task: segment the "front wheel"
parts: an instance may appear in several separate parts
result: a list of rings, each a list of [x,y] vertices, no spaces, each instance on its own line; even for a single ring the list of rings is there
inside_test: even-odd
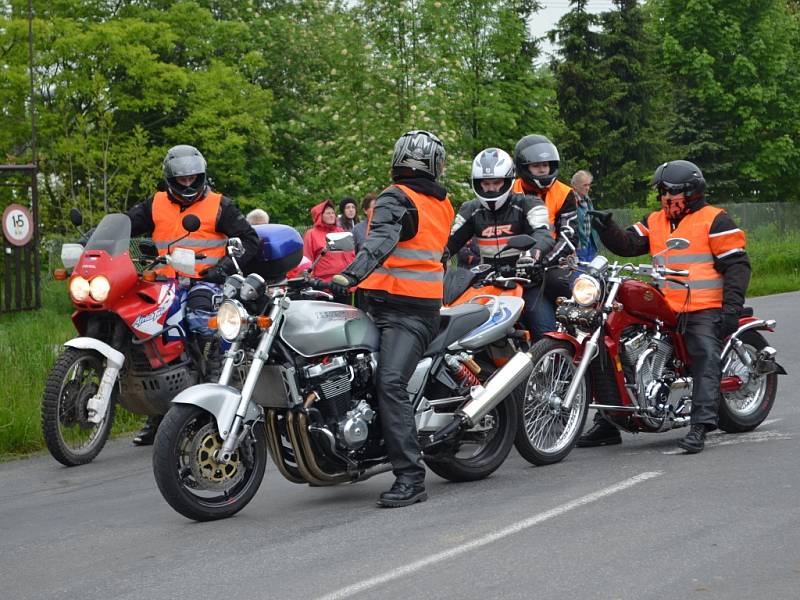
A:
[[[768,345],[763,336],[754,331],[746,331],[739,337],[743,343],[742,351],[746,352],[754,366],[748,367],[732,348],[727,357],[723,357],[723,377],[738,376],[742,382],[742,387],[738,390],[721,394],[719,414],[719,428],[728,433],[739,433],[753,430],[764,421],[771,410],[776,396],[778,375],[774,372],[765,374],[758,371],[756,365],[759,352]]]
[[[425,458],[425,462],[432,471],[441,477],[456,482],[474,481],[486,478],[500,466],[509,454],[514,441],[514,435],[517,425],[518,392],[516,390],[491,411],[473,428],[464,432],[457,446],[441,455]]]
[[[48,449],[55,459],[66,466],[75,466],[85,464],[93,460],[103,448],[108,438],[114,420],[117,389],[116,385],[105,414],[98,424],[88,421],[87,403],[97,393],[105,367],[103,357],[95,351],[68,347],[57,359],[47,378],[42,401],[41,418],[43,436]]]
[[[202,409],[192,405],[177,404],[172,406],[158,428],[153,449],[153,469],[157,485],[162,495],[174,510],[188,518],[200,521],[207,521],[230,517],[245,507],[256,494],[264,475],[267,457],[265,428],[263,422],[256,423],[227,463],[221,464],[215,460],[216,453],[222,448],[223,441],[219,434],[214,416]]]
[[[569,343],[545,337],[535,344],[530,351],[534,368],[526,384],[521,406],[521,416],[515,440],[516,449],[527,461],[535,465],[549,465],[563,460],[571,451],[585,424],[590,396],[589,377],[585,374],[569,410],[562,408],[562,402],[578,368],[574,361],[574,347]]]

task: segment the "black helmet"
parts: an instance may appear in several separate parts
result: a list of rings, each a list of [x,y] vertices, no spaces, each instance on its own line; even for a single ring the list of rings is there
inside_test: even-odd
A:
[[[392,178],[411,177],[423,176],[434,180],[439,178],[443,172],[445,159],[445,149],[440,139],[432,133],[422,130],[414,130],[406,133],[398,139],[395,145],[391,166]]]
[[[191,204],[203,198],[208,190],[206,171],[206,162],[203,156],[195,147],[187,145],[178,145],[169,149],[163,163],[163,171],[168,193],[172,200],[186,206]],[[177,182],[177,177],[197,176],[190,186],[184,186]]]
[[[652,184],[660,195],[666,191],[674,195],[683,193],[687,201],[699,200],[703,197],[706,186],[706,182],[701,171],[694,163],[684,160],[677,160],[661,164],[654,173]]]
[[[546,189],[550,187],[557,177],[560,160],[558,150],[549,139],[542,135],[532,134],[521,138],[515,147],[514,158],[517,175],[526,182],[540,189]],[[540,176],[534,176],[528,169],[528,164],[547,162],[550,168],[548,175]]]

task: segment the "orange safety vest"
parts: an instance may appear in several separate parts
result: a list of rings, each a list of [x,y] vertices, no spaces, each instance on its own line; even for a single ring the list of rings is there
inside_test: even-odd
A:
[[[200,228],[179,242],[176,246],[194,250],[196,254],[204,254],[206,258],[196,260],[194,277],[199,279],[199,272],[216,264],[224,255],[228,237],[216,231],[216,222],[219,212],[222,195],[211,191],[201,200],[190,205],[182,211],[180,205],[170,201],[166,192],[157,192],[154,196],[152,206],[152,218],[155,225],[152,236],[160,255],[166,254],[169,244],[187,233],[182,227],[182,218],[188,215],[196,215],[200,221]],[[169,266],[165,266],[157,270],[160,274],[170,277],[176,277],[176,272]]]
[[[455,215],[454,210],[448,198],[441,200],[415,191],[404,185],[393,184],[407,196],[417,209],[419,217],[418,230],[414,237],[405,241],[400,241],[381,266],[375,269],[358,287],[365,289],[384,291],[393,295],[442,300],[444,291],[443,286],[444,267],[440,261],[449,237],[451,225]]]
[[[670,238],[685,238],[691,243],[685,250],[668,250],[655,259],[673,269],[685,269],[689,271],[688,278],[677,278],[689,284],[689,290],[676,283],[666,282],[664,293],[666,299],[672,309],[677,312],[689,312],[722,307],[724,278],[714,267],[714,256],[718,257],[730,251],[745,248],[745,233],[738,229],[711,235],[710,230],[715,218],[724,210],[707,205],[702,208],[683,217],[674,231],[668,218],[662,210],[651,213],[647,219],[647,223],[650,253],[654,255],[666,249],[666,241]]]
[[[563,183],[558,180],[554,180],[553,184],[544,191],[544,196],[543,200],[547,208],[551,235],[553,238],[557,238],[556,223],[556,216],[561,209],[569,193],[573,191],[571,187]],[[523,179],[517,178],[512,187],[512,193],[520,193],[530,195],[538,195],[533,192],[525,189]]]

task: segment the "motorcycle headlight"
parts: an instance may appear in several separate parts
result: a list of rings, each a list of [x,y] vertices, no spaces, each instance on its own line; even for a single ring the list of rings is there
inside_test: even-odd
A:
[[[248,313],[239,302],[232,300],[225,300],[221,305],[217,314],[217,325],[221,337],[227,341],[234,341],[244,332],[246,324],[248,320]]]
[[[74,301],[83,302],[88,298],[90,293],[90,285],[88,281],[81,276],[74,276],[69,283],[69,292]]]
[[[107,278],[103,276],[98,276],[93,278],[89,284],[89,292],[92,298],[98,302],[104,302],[108,297],[110,290],[110,284]]]
[[[600,299],[601,291],[600,283],[595,278],[588,275],[581,275],[575,281],[572,288],[572,298],[579,306],[590,306],[596,303]]]

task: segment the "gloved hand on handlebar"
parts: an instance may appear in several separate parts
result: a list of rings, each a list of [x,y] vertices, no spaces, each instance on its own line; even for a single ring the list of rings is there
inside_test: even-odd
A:
[[[217,284],[223,284],[228,276],[236,272],[235,266],[230,258],[226,256],[219,260],[217,264],[211,267],[202,270],[199,274],[204,281]]]
[[[592,226],[599,231],[603,231],[609,227],[613,220],[613,213],[610,211],[601,211],[589,210],[588,213],[590,215]]]
[[[338,274],[333,276],[329,285],[331,290],[335,295],[340,296],[348,295],[350,292],[350,288],[354,286],[356,282],[349,276],[342,274]]]

